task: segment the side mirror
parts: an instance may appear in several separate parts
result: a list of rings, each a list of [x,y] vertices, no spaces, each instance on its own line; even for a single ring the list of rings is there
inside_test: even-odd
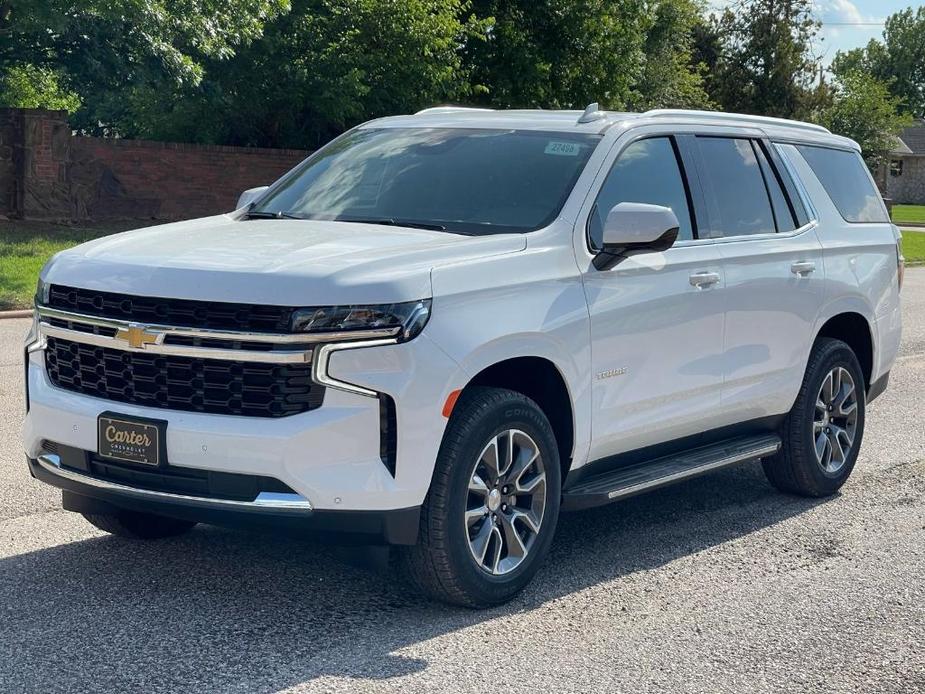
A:
[[[679,223],[673,211],[667,207],[642,203],[622,202],[611,209],[604,224],[603,237],[603,247],[593,260],[594,267],[599,270],[608,270],[630,255],[647,252],[662,252],[671,247],[676,240],[679,232]]]
[[[235,210],[236,209],[240,209],[245,207],[259,198],[268,188],[268,186],[260,186],[262,187],[257,187],[246,190],[239,196]]]

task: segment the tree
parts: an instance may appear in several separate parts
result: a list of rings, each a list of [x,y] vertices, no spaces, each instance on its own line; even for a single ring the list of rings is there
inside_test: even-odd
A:
[[[812,53],[812,41],[820,25],[813,17],[811,0],[737,0],[718,17],[712,18],[710,30],[701,36],[700,48],[713,46],[718,49],[718,55],[707,83],[709,93],[725,110],[790,118],[805,118],[814,110],[815,91],[812,86],[819,69],[817,60]]]
[[[259,36],[266,22],[288,9],[289,0],[75,0],[0,0],[0,75],[9,75],[11,71],[38,70],[45,75],[54,74],[62,90],[79,93],[87,110],[78,119],[93,128],[97,120],[107,120],[107,109],[98,109],[101,104],[118,111],[121,99],[129,88],[141,84],[196,84],[202,78],[202,59],[229,57],[235,49]]]
[[[846,75],[852,72],[865,71],[889,86],[890,92],[899,99],[903,110],[917,116],[925,115],[925,6],[914,10],[910,8],[894,14],[887,19],[882,41],[871,40],[866,47],[838,53],[833,62],[833,70],[838,75]]]
[[[239,49],[231,59],[214,58],[204,62],[205,75],[201,83],[159,92],[145,86],[130,90],[120,131],[141,137],[245,145],[315,148],[356,122],[464,98],[468,89],[458,50],[468,26],[463,19],[467,6],[459,0],[295,0],[292,11],[266,26],[263,38]]]
[[[706,69],[699,55],[695,53],[695,43],[701,22],[703,6],[698,0],[662,0],[655,3],[653,9],[654,17],[643,44],[644,62],[641,76],[635,85],[629,106],[634,109],[671,108],[709,109],[715,107],[704,88],[704,76]]]
[[[584,108],[589,102],[598,101],[605,107],[622,108],[629,100],[633,86],[642,76],[645,36],[651,23],[650,13],[640,0],[472,0],[472,13],[483,20],[479,40],[469,39],[464,48],[464,62],[470,73],[477,101],[494,107]]]
[[[78,109],[81,103],[78,95],[62,87],[60,75],[53,70],[26,64],[9,67],[4,74],[0,75],[0,106],[37,109],[64,110],[72,113]]]
[[[901,113],[899,98],[891,95],[888,86],[871,75],[861,71],[850,71],[838,78],[831,105],[820,113],[818,121],[835,133],[851,138],[861,145],[863,154],[871,170],[875,170],[895,144],[895,137],[902,129],[911,123],[911,118]]]

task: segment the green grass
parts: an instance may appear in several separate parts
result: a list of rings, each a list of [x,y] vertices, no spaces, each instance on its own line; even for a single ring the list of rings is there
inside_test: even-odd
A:
[[[898,225],[909,223],[925,224],[925,205],[894,205],[892,212],[893,221]]]
[[[925,264],[925,232],[913,231],[906,231],[902,233],[903,238],[902,247],[904,256],[908,265],[917,264]]]
[[[44,222],[0,221],[0,310],[31,308],[38,274],[45,262],[57,252],[88,240],[138,226],[144,226],[145,222],[126,222],[101,224],[90,227],[57,225]]]

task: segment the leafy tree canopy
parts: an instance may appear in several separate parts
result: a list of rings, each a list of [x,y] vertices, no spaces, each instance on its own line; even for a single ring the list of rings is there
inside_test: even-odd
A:
[[[63,88],[58,74],[53,70],[32,65],[16,65],[9,68],[0,77],[0,104],[21,108],[60,110],[64,110],[72,113],[78,109],[81,103],[78,95]]]
[[[807,118],[814,108],[812,85],[818,70],[818,62],[812,53],[812,41],[820,26],[814,17],[812,0],[739,0],[709,22],[709,29],[699,37],[698,50],[714,60],[708,83],[710,93],[725,110],[790,118]]]
[[[895,144],[895,137],[903,128],[911,123],[911,118],[899,112],[899,99],[891,95],[888,86],[868,73],[857,71],[852,71],[844,74],[837,80],[831,104],[820,113],[819,122],[838,134],[851,138],[860,144],[866,161],[872,169],[876,168]]]
[[[840,76],[859,71],[866,72],[889,86],[890,92],[898,98],[902,109],[917,116],[925,115],[925,6],[914,10],[910,8],[894,14],[887,19],[882,41],[871,40],[866,47],[838,53],[833,63],[833,70]]]
[[[142,137],[265,146],[316,147],[350,125],[369,118],[405,112],[450,99],[463,98],[468,89],[458,50],[470,25],[462,20],[465,4],[457,0],[295,0],[291,12],[268,25],[261,40],[240,48],[231,59],[213,58],[205,61],[202,83],[165,90],[147,86],[130,90],[125,116],[117,123],[120,132]]]
[[[65,70],[78,81],[99,80],[103,82],[142,77],[145,72],[165,73],[178,81],[196,83],[203,75],[197,59],[203,56],[229,57],[237,45],[249,42],[260,35],[265,23],[288,9],[288,0],[83,0],[0,0],[0,71],[12,65],[25,64]]]

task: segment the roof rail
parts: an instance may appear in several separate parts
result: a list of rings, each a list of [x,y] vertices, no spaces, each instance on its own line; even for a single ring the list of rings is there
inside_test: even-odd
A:
[[[495,110],[488,108],[445,105],[426,108],[418,111],[413,115],[420,115],[436,113],[471,112],[489,112]]]
[[[643,113],[640,117],[687,117],[725,122],[742,122],[792,128],[825,133],[831,133],[828,129],[820,125],[800,121],[764,116],[707,111],[676,109],[655,109]]]

